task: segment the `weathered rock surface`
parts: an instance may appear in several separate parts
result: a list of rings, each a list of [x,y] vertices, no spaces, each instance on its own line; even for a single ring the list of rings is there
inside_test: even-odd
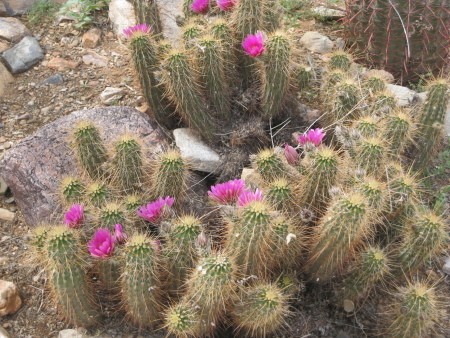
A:
[[[9,222],[13,222],[15,218],[15,213],[3,208],[0,208],[0,220],[3,221]]]
[[[409,89],[409,88],[397,85],[392,84],[388,84],[387,89],[395,96],[398,106],[402,107],[410,105],[414,103],[417,99],[417,95],[415,91]]]
[[[13,74],[23,72],[27,70],[42,59],[44,56],[43,52],[38,42],[35,38],[30,36],[26,36],[17,44],[3,53],[3,57],[7,65]]]
[[[91,50],[88,53],[82,56],[83,63],[87,65],[93,65],[97,67],[107,67],[108,63],[108,58],[97,53]]]
[[[10,338],[10,336],[7,331],[0,326],[0,338]]]
[[[103,104],[109,105],[113,104],[115,101],[120,100],[123,96],[125,92],[124,89],[120,88],[110,87],[106,87],[102,92],[100,95],[100,98]]]
[[[205,172],[216,172],[219,170],[222,163],[219,155],[202,141],[197,133],[191,129],[187,128],[178,128],[173,131],[176,144],[180,151],[183,158],[191,164],[192,169]]]
[[[304,47],[313,52],[322,54],[331,52],[333,48],[334,44],[329,38],[317,32],[313,31],[306,32],[301,38],[300,42]]]
[[[343,18],[345,15],[345,10],[340,10],[324,7],[326,6],[317,6],[319,7],[312,8],[312,12],[321,17],[325,19],[332,20],[337,20]]]
[[[170,41],[174,42],[178,41],[181,35],[182,29],[178,26],[176,21],[178,16],[183,16],[182,10],[183,0],[156,0],[160,10],[160,16],[163,29],[163,33],[166,38]]]
[[[41,222],[60,221],[61,209],[58,203],[57,194],[61,178],[68,175],[75,175],[79,174],[75,165],[76,161],[68,146],[67,141],[74,126],[79,120],[90,120],[100,127],[103,140],[108,143],[113,141],[120,135],[126,132],[141,137],[148,150],[148,156],[168,147],[167,141],[155,123],[146,115],[130,107],[109,107],[77,111],[72,113],[44,126],[32,135],[24,139],[6,152],[0,166],[3,178],[10,188],[15,198],[16,203],[21,210],[26,222],[31,225],[36,225]]]
[[[446,257],[444,263],[442,270],[446,275],[450,275],[450,257]]]
[[[0,98],[4,93],[9,84],[13,82],[13,80],[14,80],[12,76],[3,64],[0,61]]]
[[[37,0],[0,0],[0,16],[13,16],[22,15],[26,13],[33,5],[33,4],[37,2]],[[60,4],[62,4],[66,2],[66,0],[53,0],[53,2]]]
[[[6,183],[2,177],[0,177],[0,195],[4,195],[8,188],[7,184]]]
[[[97,28],[92,28],[82,35],[82,46],[85,48],[94,48],[98,46],[100,42],[101,38],[101,30]]]
[[[43,85],[58,85],[63,83],[64,82],[64,78],[61,74],[57,73],[57,74],[52,75],[47,78],[43,81],[42,82]]]
[[[0,40],[0,53],[2,53],[8,49],[10,48],[10,42],[2,40]]]
[[[54,57],[48,61],[47,66],[48,67],[55,70],[62,71],[68,69],[75,69],[79,64],[79,62],[70,60],[67,60],[60,57]]]
[[[108,15],[113,27],[114,32],[119,38],[123,38],[123,30],[129,26],[133,26],[137,24],[132,3],[126,0],[111,0],[109,7],[109,11]]]
[[[31,34],[27,27],[21,23],[21,21],[15,18],[8,17],[6,18],[0,18],[0,39],[4,39],[8,41],[12,41],[15,42],[20,41],[23,37]]]
[[[0,280],[0,317],[10,314],[14,313],[21,307],[22,301],[20,297],[19,292],[16,286],[13,282],[6,281],[4,280]]]

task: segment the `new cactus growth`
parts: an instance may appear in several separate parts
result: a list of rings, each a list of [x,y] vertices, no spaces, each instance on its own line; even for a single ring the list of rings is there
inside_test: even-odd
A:
[[[253,164],[256,170],[264,181],[269,182],[279,177],[286,175],[286,169],[283,163],[273,149],[263,149],[254,157]]]
[[[194,42],[200,37],[202,33],[202,29],[200,25],[198,25],[195,21],[191,21],[185,25],[183,29],[183,34],[184,46],[188,49],[194,46]]]
[[[335,70],[337,69],[346,72],[348,72],[353,62],[352,57],[351,55],[343,51],[337,51],[333,53],[332,53],[329,58],[328,65],[331,70]]]
[[[115,203],[108,203],[102,207],[99,211],[99,222],[102,227],[106,227],[112,229],[113,229],[115,224],[123,224],[125,220],[125,212],[119,204]]]
[[[155,197],[164,196],[172,196],[176,198],[182,197],[187,188],[186,182],[188,174],[188,166],[184,159],[181,156],[180,152],[176,150],[169,150],[159,155],[159,158],[155,161],[153,165],[151,181],[152,193]]]
[[[39,226],[33,229],[30,241],[33,253],[30,257],[31,257],[31,262],[44,267],[47,263],[46,250],[45,252],[48,234],[51,229],[51,226]]]
[[[137,209],[145,203],[140,195],[133,194],[131,195],[127,195],[125,198],[124,204],[125,208],[129,213],[136,214]]]
[[[354,122],[353,127],[355,129],[360,133],[362,137],[375,137],[380,130],[379,122],[378,119],[371,115],[367,115],[369,116],[364,116],[358,119]]]
[[[97,179],[103,177],[104,173],[103,165],[107,160],[108,158],[106,149],[101,139],[98,129],[89,121],[82,121],[77,126],[73,134],[73,145],[81,167],[83,168],[92,179]]]
[[[415,125],[408,111],[402,110],[396,110],[386,116],[385,121],[385,134],[390,155],[396,157],[400,156],[410,143],[412,143],[413,135],[415,129]]]
[[[100,206],[104,205],[109,198],[110,198],[111,194],[110,190],[105,183],[99,182],[94,182],[90,184],[89,184],[86,189],[86,196],[89,203],[95,206]]]
[[[343,123],[349,120],[356,118],[358,115],[357,107],[359,100],[359,89],[357,85],[352,79],[348,78],[338,83],[334,86],[335,94],[334,98],[331,102],[331,111],[326,117],[326,121],[329,125],[333,125],[337,123]]]
[[[195,71],[189,61],[187,54],[184,52],[175,50],[170,53],[163,63],[165,71],[164,76],[164,82],[168,89],[168,94],[172,101],[176,104],[178,109],[187,123],[193,128],[197,130],[201,135],[207,139],[211,138],[213,133],[213,127],[211,118],[209,114],[207,106],[201,94],[201,89]]]
[[[280,31],[277,31],[269,36],[266,42],[266,50],[264,59],[264,63],[262,75],[262,104],[263,116],[267,119],[277,116],[280,112],[285,98],[289,88],[290,75],[291,44],[289,39],[286,34]]]
[[[364,85],[366,87],[370,94],[381,92],[385,90],[386,88],[386,83],[382,77],[374,75],[369,77],[365,80]]]
[[[167,329],[168,334],[181,338],[191,338],[196,337],[199,331],[199,320],[197,312],[194,307],[194,306],[186,302],[180,302],[168,308],[164,315],[165,323],[164,327]]]
[[[65,177],[62,182],[61,185],[61,189],[63,198],[66,203],[72,203],[76,202],[80,200],[84,192],[85,188],[82,182],[78,178],[72,177]]]
[[[383,168],[386,158],[386,146],[384,142],[378,137],[370,137],[368,138],[363,138],[357,145],[355,151],[355,161],[359,168],[363,170],[367,173],[374,176],[379,175],[383,175],[385,171],[380,171],[380,168]]]
[[[142,147],[139,140],[131,136],[126,135],[120,138],[115,145],[111,164],[112,176],[113,182],[117,185],[119,189],[125,193],[135,192],[141,189],[141,186],[143,182],[144,171],[143,164],[143,154]]]
[[[289,314],[288,298],[279,287],[274,284],[264,283],[259,284],[245,288],[242,292],[240,299],[234,304],[232,313],[234,321],[236,325],[236,330],[243,333],[247,337],[254,337],[261,338],[269,336],[276,332],[285,325],[286,318]]]
[[[152,29],[155,34],[162,34],[162,27],[160,18],[159,13],[159,9],[156,0],[133,0],[133,5],[135,13],[136,18],[138,23],[145,23],[151,26]]]
[[[356,189],[360,191],[364,195],[367,200],[369,206],[377,213],[384,211],[386,203],[386,190],[387,188],[385,183],[378,180],[372,177],[367,176],[362,179],[362,181],[357,185]]]
[[[369,114],[377,116],[384,116],[392,112],[397,105],[396,100],[393,94],[387,91],[383,91],[375,94],[369,101]]]
[[[147,327],[154,328],[157,324],[160,317],[160,312],[161,308],[160,301],[160,272],[159,246],[156,240],[143,234],[138,234],[131,237],[127,242],[124,249],[123,260],[123,272],[121,280],[121,290],[122,298],[127,314],[132,321],[140,327]]]
[[[276,208],[281,210],[286,209],[292,209],[294,202],[294,198],[291,184],[289,183],[287,179],[283,178],[277,178],[269,184],[267,194],[268,199]]]
[[[90,327],[96,323],[98,318],[98,313],[93,301],[94,296],[93,291],[87,279],[86,268],[83,258],[83,248],[79,241],[77,232],[69,229],[63,226],[58,226],[49,231],[47,236],[46,251],[48,262],[50,266],[50,271],[49,281],[58,310],[68,322],[78,326]]]

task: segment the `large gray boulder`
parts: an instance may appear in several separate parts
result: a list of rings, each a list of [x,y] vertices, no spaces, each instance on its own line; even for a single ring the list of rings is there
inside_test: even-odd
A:
[[[146,115],[130,107],[108,107],[77,111],[72,113],[44,126],[34,134],[24,139],[8,151],[0,164],[0,174],[13,193],[17,204],[21,210],[26,222],[30,225],[36,225],[43,222],[49,222],[55,219],[60,219],[62,211],[58,202],[58,191],[61,178],[68,175],[75,175],[79,174],[74,156],[67,142],[76,123],[81,120],[90,120],[100,127],[102,138],[105,142],[110,143],[123,133],[130,133],[143,139],[148,151],[147,157],[168,147],[168,143],[156,123]]]

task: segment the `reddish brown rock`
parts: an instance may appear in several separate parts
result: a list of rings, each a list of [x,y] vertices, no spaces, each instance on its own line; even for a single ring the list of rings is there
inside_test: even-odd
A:
[[[22,302],[20,297],[19,292],[15,284],[11,282],[3,280],[0,280],[0,317],[15,313],[21,306]]]
[[[15,18],[8,17],[6,18],[0,18],[0,38],[8,41],[17,42],[21,40],[25,36],[31,35],[31,34],[27,27],[21,23],[21,21]]]
[[[0,61],[0,97],[2,97],[3,96],[6,89],[13,81],[13,77],[12,76],[3,64]]]
[[[10,43],[6,41],[0,41],[0,53],[1,53],[6,50],[10,48]]]
[[[101,36],[101,30],[97,28],[92,28],[82,35],[82,46],[85,48],[94,48],[98,46],[100,42]]]
[[[76,161],[68,147],[67,142],[75,124],[81,120],[90,120],[100,126],[103,140],[108,143],[113,141],[120,135],[127,132],[142,138],[149,152],[147,157],[168,147],[168,143],[154,121],[147,116],[130,107],[109,107],[74,112],[55,121],[39,129],[36,133],[24,139],[12,148],[6,152],[0,166],[0,170],[6,183],[10,188],[17,204],[21,210],[26,222],[30,225],[36,225],[42,222],[49,222],[60,221],[62,211],[57,200],[57,194],[61,177],[79,174],[75,165]]]
[[[47,67],[61,71],[69,69],[75,69],[79,64],[79,62],[68,60],[59,57],[55,57],[51,59],[47,62]]]

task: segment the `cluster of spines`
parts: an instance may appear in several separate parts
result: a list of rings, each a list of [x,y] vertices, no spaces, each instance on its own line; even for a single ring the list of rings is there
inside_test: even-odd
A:
[[[264,181],[269,182],[275,179],[286,175],[286,169],[283,163],[280,158],[277,154],[274,149],[262,149],[259,153],[255,155],[254,159],[253,164],[257,172],[261,177]]]
[[[152,192],[155,197],[162,196],[171,196],[177,198],[181,198],[187,190],[188,166],[185,159],[183,159],[179,151],[172,149],[164,152],[158,155],[158,159],[153,164],[151,180]]]

